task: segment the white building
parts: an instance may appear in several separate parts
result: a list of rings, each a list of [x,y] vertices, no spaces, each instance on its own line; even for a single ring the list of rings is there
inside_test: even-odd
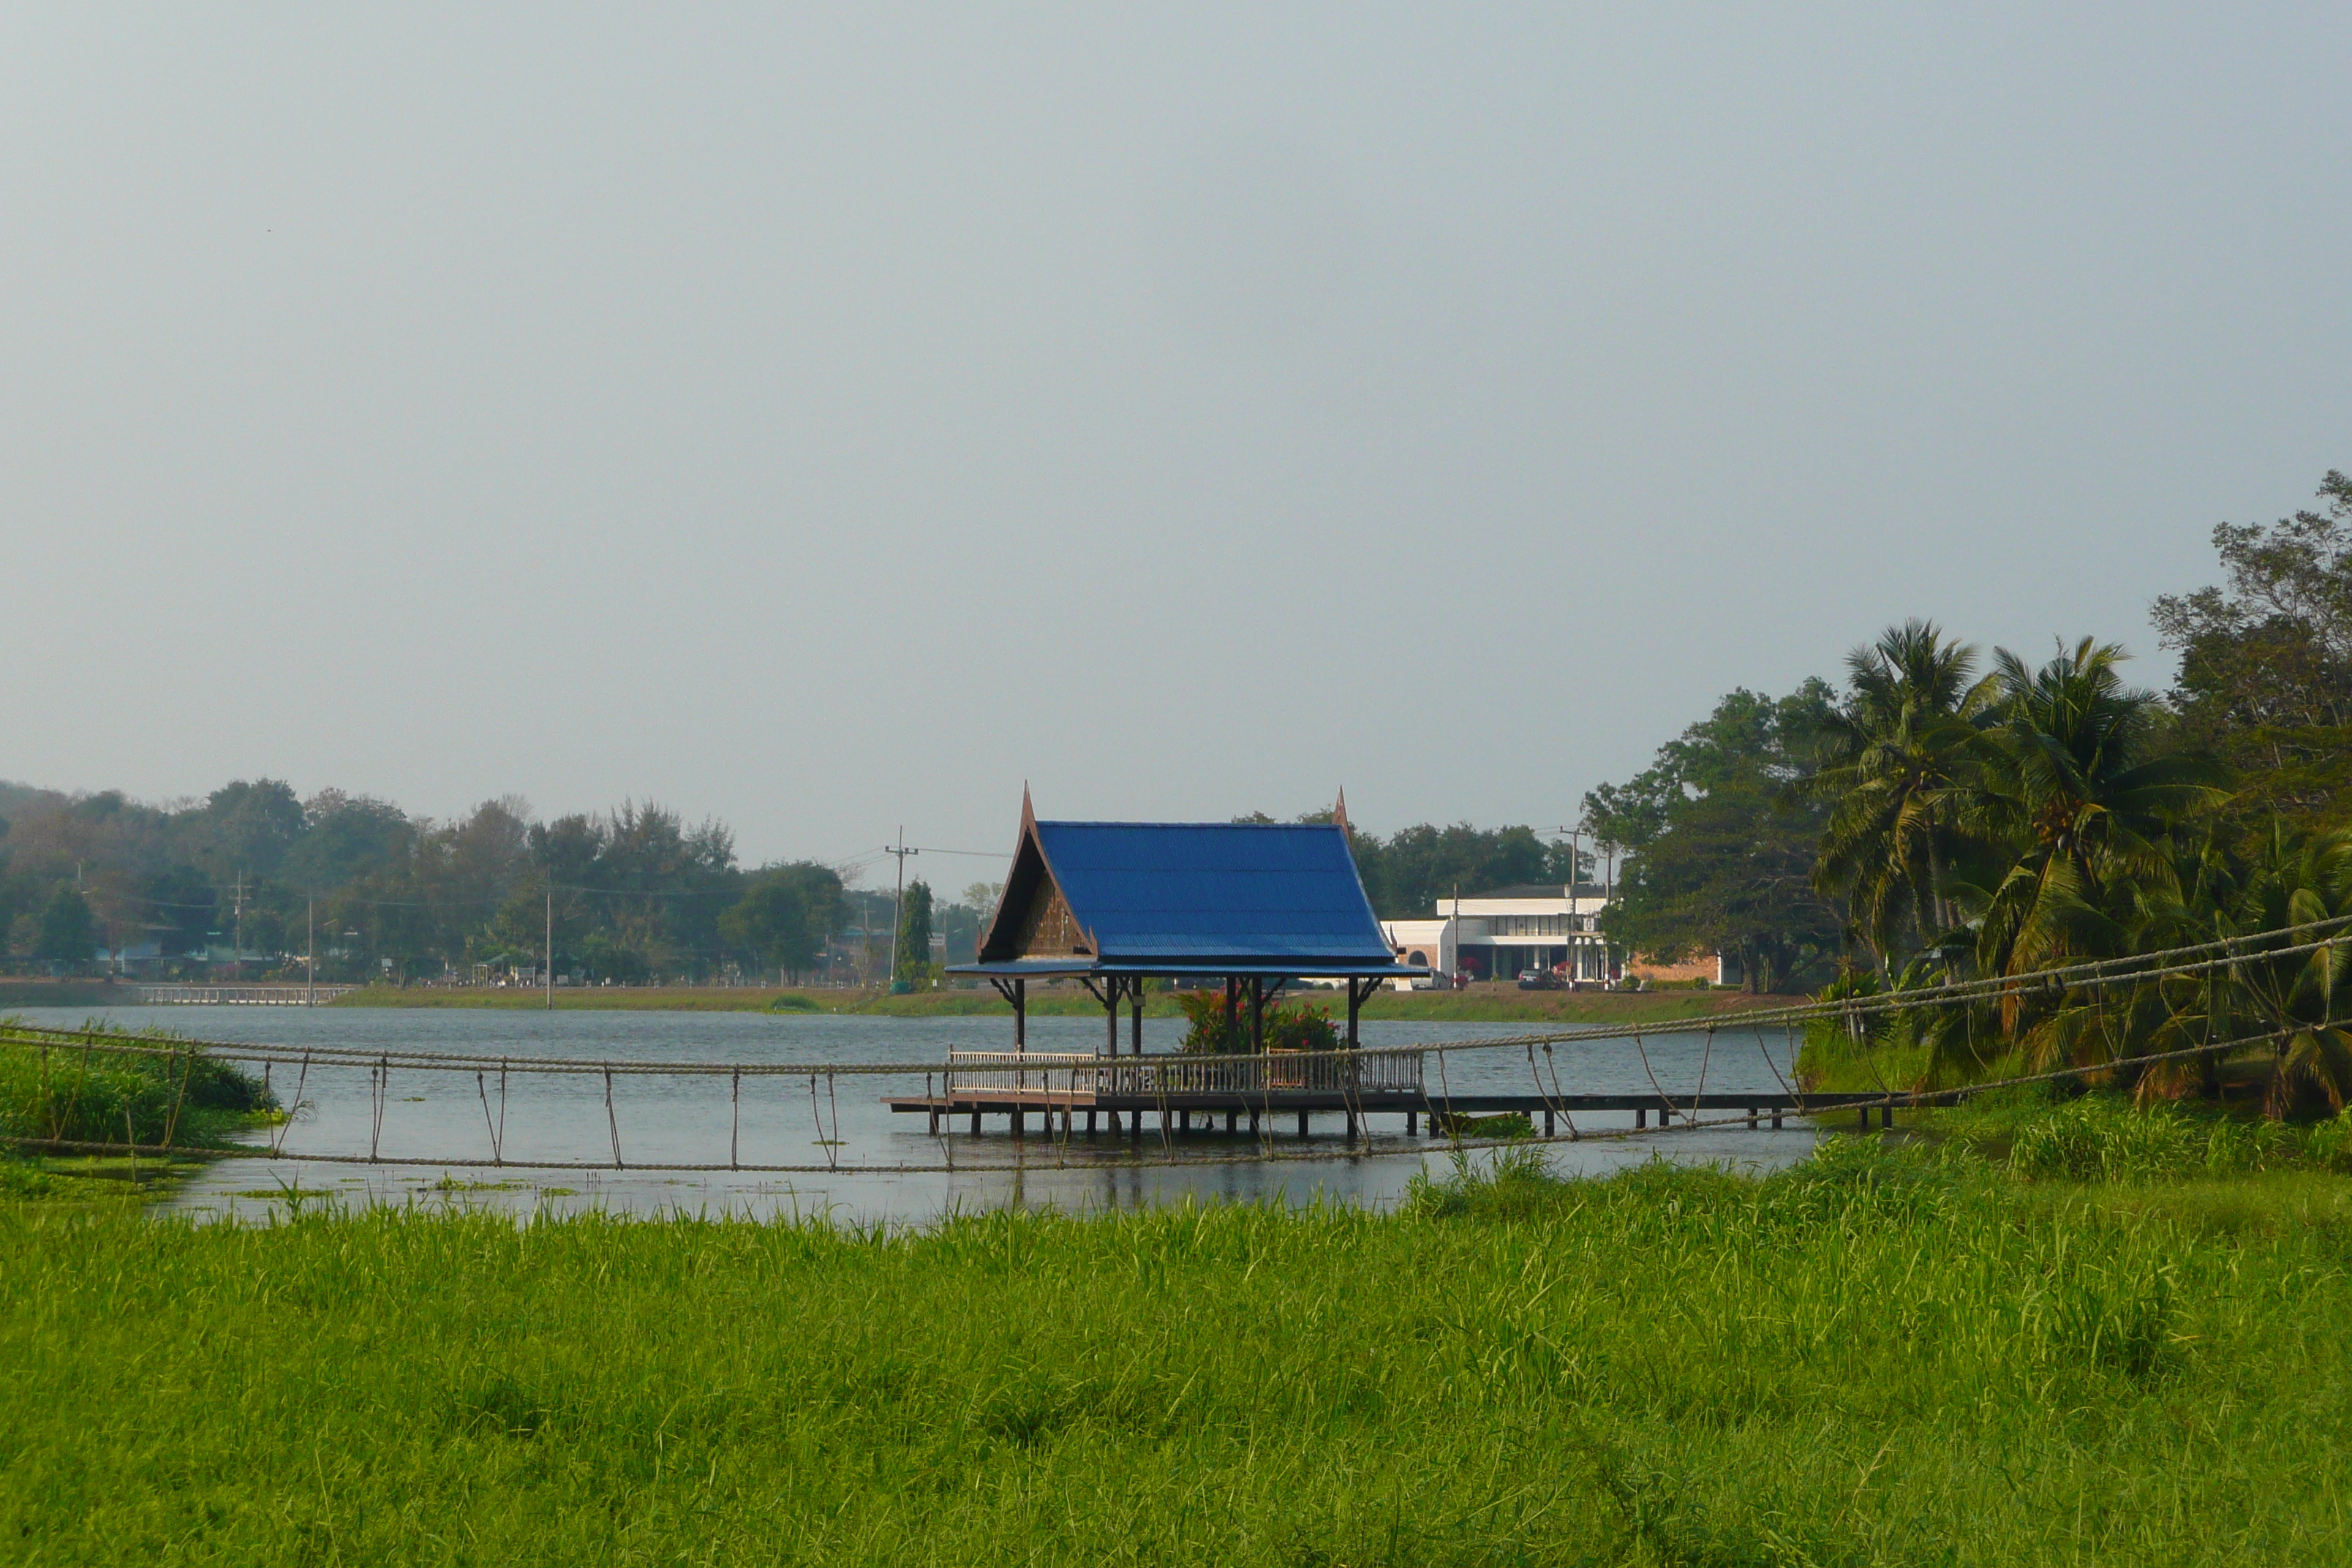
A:
[[[1596,926],[1606,901],[1599,887],[1580,885],[1522,885],[1441,900],[1433,919],[1383,921],[1392,947],[1402,962],[1429,964],[1442,976],[1464,974],[1474,980],[1512,980],[1527,970],[1551,970],[1573,983],[1598,984],[1622,978],[1622,971]]]

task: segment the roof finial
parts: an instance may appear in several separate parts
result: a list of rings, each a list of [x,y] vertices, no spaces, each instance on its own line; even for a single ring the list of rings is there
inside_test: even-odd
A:
[[[1351,832],[1351,826],[1348,816],[1343,785],[1339,790],[1337,801],[1333,812],[1332,822],[1345,833]]]
[[[1022,813],[1022,826],[1024,831],[1034,826],[1036,821],[1032,804],[1028,782],[1024,780]]]

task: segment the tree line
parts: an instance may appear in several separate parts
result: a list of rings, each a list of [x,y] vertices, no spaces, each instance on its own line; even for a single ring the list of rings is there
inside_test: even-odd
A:
[[[2179,657],[2179,676],[2165,693],[2131,684],[2123,646],[2083,637],[2039,661],[2003,648],[1988,655],[1926,621],[1906,621],[1849,656],[1842,687],[1814,679],[1779,699],[1738,689],[1661,750],[1648,770],[1584,797],[1584,825],[1627,857],[1622,899],[1603,922],[1612,938],[1643,953],[1726,952],[1757,989],[1895,990],[2042,971],[2076,960],[2125,957],[2352,913],[2352,479],[2330,471],[2314,508],[2271,524],[2221,524],[2212,536],[2225,582],[2155,603],[2158,644]],[[2194,1049],[2258,1034],[2271,1037],[2273,1104],[2316,1092],[2341,1105],[2352,1086],[2352,957],[2332,949],[2254,959],[2216,974],[2102,991],[2023,986],[1983,1008],[1922,1008],[1892,1025],[1925,1051],[1930,1075],[1966,1076],[1997,1056],[2037,1065]],[[2224,1053],[2215,1051],[2146,1075],[2151,1089],[2211,1088]]]
[[[712,820],[691,825],[666,806],[628,802],[606,813],[535,820],[525,802],[502,796],[450,821],[412,816],[383,800],[328,788],[303,801],[280,780],[236,781],[184,806],[144,805],[112,791],[81,796],[0,784],[0,929],[12,959],[83,971],[96,951],[151,954],[165,972],[201,973],[226,955],[244,954],[247,973],[283,972],[314,947],[321,979],[403,981],[539,968],[551,924],[555,972],[588,983],[707,979],[728,971],[802,978],[844,963],[861,971],[889,963],[890,917],[831,868],[805,860],[742,868],[729,828]]]

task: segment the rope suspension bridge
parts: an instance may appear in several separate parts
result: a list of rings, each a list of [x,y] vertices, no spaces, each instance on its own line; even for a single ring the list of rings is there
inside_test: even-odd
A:
[[[2100,992],[2324,953],[2327,975],[2340,974],[2352,917],[2341,917],[2141,954],[1828,1001],[1753,1009],[1672,1025],[1601,1025],[1402,1046],[1223,1056],[1097,1056],[950,1050],[945,1058],[882,1062],[667,1061],[324,1045],[243,1044],[0,1023],[0,1049],[34,1056],[45,1091],[108,1063],[144,1058],[176,1089],[170,1117],[155,1141],[70,1139],[59,1121],[0,1141],[30,1152],[248,1159],[382,1167],[834,1175],[1030,1171],[1084,1148],[1091,1166],[1250,1164],[1362,1158],[1372,1113],[1402,1115],[1408,1138],[1423,1130],[1459,1150],[1639,1139],[1845,1114],[1891,1126],[1896,1109],[1957,1103],[1978,1094],[2277,1045],[2316,1026],[2276,1019],[2277,1027],[2176,1048],[2079,1062],[1954,1087],[1822,1093],[1794,1086],[1799,1031],[1828,1022],[1859,1041],[1873,1020],[1904,1011]],[[651,1079],[726,1085],[726,1160],[628,1159],[615,1085]],[[505,1134],[510,1092],[551,1077],[584,1084],[600,1099],[610,1158],[553,1159],[509,1153]],[[257,1069],[273,1100],[282,1075],[293,1079],[284,1118],[252,1142],[192,1143],[178,1138],[188,1086],[200,1061]],[[476,1147],[427,1155],[387,1153],[382,1145],[395,1079],[474,1090],[483,1134]],[[923,1089],[882,1097],[893,1110],[924,1114],[935,1160],[842,1160],[839,1094],[844,1080],[922,1080]],[[364,1073],[369,1120],[366,1148],[317,1149],[288,1146],[315,1077]],[[787,1163],[743,1160],[741,1123],[747,1099],[771,1106],[803,1096],[824,1160]],[[1649,1089],[1631,1094],[1578,1093],[1560,1081],[1557,1047],[1612,1041],[1632,1044]],[[1672,1089],[1654,1071],[1647,1042],[1665,1035],[1705,1037],[1694,1083]],[[1526,1090],[1453,1089],[1451,1058],[1512,1058],[1527,1076]],[[959,1158],[947,1121],[961,1115],[976,1134],[983,1114],[1003,1115],[1013,1134],[1009,1154]],[[1708,1089],[1709,1073],[1748,1044],[1758,1049],[1778,1091]],[[1227,1134],[1251,1133],[1246,1147],[1186,1145],[1186,1133],[1212,1131],[1222,1115]],[[1484,1115],[1523,1114],[1531,1134],[1477,1136]],[[1320,1111],[1344,1117],[1344,1139],[1310,1139],[1308,1118]],[[1634,1126],[1578,1126],[1576,1115],[1631,1111]],[[1277,1142],[1276,1117],[1296,1116],[1298,1140]],[[1034,1114],[1042,1137],[1025,1137]]]

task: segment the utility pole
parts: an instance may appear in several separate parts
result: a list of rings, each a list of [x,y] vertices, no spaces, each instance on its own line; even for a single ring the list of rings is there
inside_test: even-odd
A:
[[[883,852],[896,856],[898,862],[897,889],[894,898],[893,930],[889,975],[889,985],[895,990],[898,942],[902,927],[905,862],[908,858],[920,853],[919,849],[906,847],[904,829],[902,825],[898,834],[898,845],[883,847]]]
[[[233,981],[239,984],[242,979],[242,905],[243,901],[242,875],[241,869],[236,875],[233,959]]]
[[[553,973],[552,963],[552,884],[551,865],[546,889],[545,922],[544,973],[546,1009],[552,1011]]]
[[[1580,978],[1579,944],[1575,937],[1580,930],[1578,908],[1581,857],[1580,843],[1583,828],[1562,826],[1551,831],[1570,836],[1571,853],[1567,889],[1568,908],[1563,936],[1563,946],[1571,990]]]
[[[315,894],[306,896],[306,973],[305,1006],[315,1006]]]

